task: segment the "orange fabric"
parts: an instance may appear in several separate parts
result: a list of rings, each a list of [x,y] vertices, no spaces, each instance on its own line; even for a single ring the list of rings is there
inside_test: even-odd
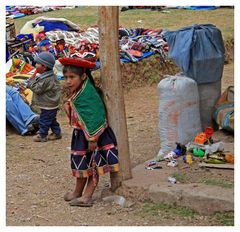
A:
[[[127,52],[136,57],[142,57],[143,55],[143,53],[139,51],[131,49],[129,49],[125,51],[127,51]]]

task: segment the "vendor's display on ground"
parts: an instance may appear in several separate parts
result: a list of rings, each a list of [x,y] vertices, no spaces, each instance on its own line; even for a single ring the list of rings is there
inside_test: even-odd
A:
[[[167,152],[163,152],[163,150],[161,150],[154,161],[154,165],[159,165],[159,162],[165,161],[167,166],[172,167],[177,167],[180,159],[182,158],[182,161],[190,166],[194,162],[198,162],[201,167],[223,168],[227,168],[234,169],[234,154],[226,149],[224,143],[221,141],[216,141],[212,138],[214,133],[211,127],[205,129],[205,131],[198,134],[196,134],[194,141],[189,141],[188,143],[182,144],[177,142],[171,144],[172,149]],[[222,165],[226,163],[228,165]]]
[[[38,53],[44,51],[48,51],[52,53],[56,59],[66,57],[71,57],[90,58],[96,60],[96,66],[95,70],[100,68],[101,65],[99,59],[99,39],[98,37],[99,31],[97,27],[89,27],[86,31],[81,31],[79,26],[64,18],[49,18],[40,16],[28,22],[20,29],[20,34],[16,35],[9,30],[9,24],[7,24],[8,35],[6,39],[8,67],[10,66],[7,71],[7,83],[16,87],[19,89],[20,83],[23,90],[26,75],[31,75],[34,71],[34,56]],[[167,54],[168,46],[163,36],[163,32],[161,29],[155,30],[151,29],[135,28],[136,29],[119,28],[119,42],[120,58],[121,62],[136,62],[147,57],[154,55],[160,56],[160,61],[164,63],[167,58]],[[61,70],[56,61],[56,73],[59,80],[64,79]],[[31,94],[25,92],[29,91],[24,89],[25,95],[28,95],[28,101],[31,102]],[[11,26],[15,23],[11,21]]]
[[[10,58],[24,52],[33,56],[37,53],[43,51],[48,51],[54,54],[56,58],[65,57],[78,57],[85,58],[94,57],[97,62],[97,68],[100,68],[99,53],[99,37],[98,39],[99,30],[97,26],[90,27],[85,31],[80,31],[80,27],[70,21],[63,18],[53,18],[39,17],[26,23],[20,31],[20,34],[15,38],[7,39],[7,49],[10,54]],[[136,62],[152,55],[158,55],[163,63],[166,61],[167,57],[168,46],[164,38],[164,31],[160,29],[154,29],[134,28],[136,29],[119,28],[119,42],[120,58],[121,62]]]
[[[75,6],[67,6],[69,7],[63,6],[30,6],[32,5],[26,6],[15,6],[11,5],[13,6],[6,6],[6,16],[7,16],[14,19],[27,16],[30,15],[46,12],[51,11],[58,10],[66,8],[75,8]]]

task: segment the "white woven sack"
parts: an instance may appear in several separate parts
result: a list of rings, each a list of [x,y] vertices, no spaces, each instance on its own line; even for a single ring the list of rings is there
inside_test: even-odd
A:
[[[167,153],[173,150],[176,146],[175,142],[179,142],[185,144],[193,140],[197,134],[197,133],[201,132],[201,125],[199,109],[199,101],[198,88],[197,84],[193,79],[183,76],[174,76],[166,75],[164,79],[159,82],[158,86],[158,90],[160,98],[159,105],[159,118],[160,140],[161,150],[163,153]]]

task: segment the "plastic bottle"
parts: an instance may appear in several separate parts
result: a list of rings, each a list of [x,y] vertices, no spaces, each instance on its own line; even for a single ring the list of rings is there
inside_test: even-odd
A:
[[[108,202],[114,202],[119,205],[123,207],[126,207],[127,203],[126,205],[126,200],[123,196],[115,195],[111,195],[113,196],[108,196],[103,198],[103,201]]]
[[[168,178],[168,182],[173,183],[171,184],[176,184],[177,180],[176,182],[176,178],[169,176]]]

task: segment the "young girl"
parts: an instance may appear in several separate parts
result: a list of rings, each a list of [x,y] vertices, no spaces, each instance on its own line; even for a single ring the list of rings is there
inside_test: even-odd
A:
[[[76,183],[74,191],[65,193],[64,201],[70,201],[70,206],[83,206],[87,207],[92,206],[92,196],[98,182],[98,176],[108,172],[115,172],[119,171],[117,144],[115,136],[112,130],[108,125],[106,114],[105,106],[95,86],[91,75],[89,69],[95,67],[95,63],[78,58],[60,58],[59,60],[63,66],[63,73],[66,85],[71,91],[72,95],[64,105],[65,110],[70,120],[70,125],[74,128],[73,131],[71,145],[71,163],[72,173],[76,178]]]

